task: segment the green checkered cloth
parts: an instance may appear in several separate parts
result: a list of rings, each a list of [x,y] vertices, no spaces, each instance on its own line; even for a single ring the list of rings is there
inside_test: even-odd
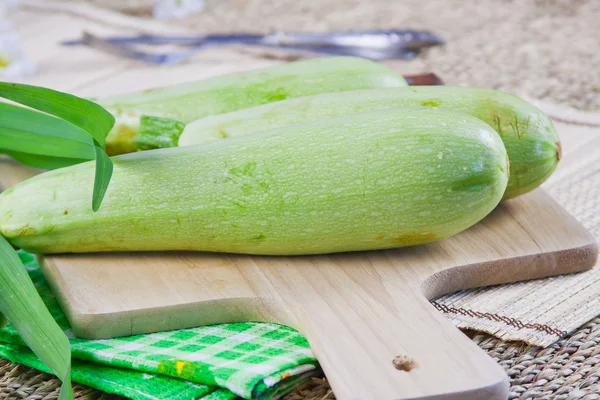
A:
[[[74,381],[111,393],[135,399],[189,399],[219,400],[238,399],[275,399],[289,391],[301,381],[321,372],[305,338],[293,329],[279,325],[262,323],[234,323],[103,340],[86,340],[75,338],[65,316],[50,290],[33,256],[21,251],[20,256],[46,305],[71,342],[73,359],[72,376]],[[51,372],[26,346],[15,330],[10,326],[0,329],[0,357],[44,371]]]

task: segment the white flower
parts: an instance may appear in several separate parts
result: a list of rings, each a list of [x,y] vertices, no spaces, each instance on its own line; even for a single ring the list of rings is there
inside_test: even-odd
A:
[[[157,0],[153,9],[153,16],[158,19],[182,19],[193,13],[197,13],[202,11],[204,7],[204,0]]]
[[[7,18],[8,11],[17,7],[19,0],[0,0],[0,80],[11,81],[16,81],[20,80],[26,76],[35,72],[35,66],[26,56],[21,44],[19,36],[13,26]]]
[[[34,64],[27,58],[21,44],[18,34],[13,30],[11,25],[6,21],[0,20],[0,80],[9,81],[18,81],[30,74],[34,73],[36,69]]]

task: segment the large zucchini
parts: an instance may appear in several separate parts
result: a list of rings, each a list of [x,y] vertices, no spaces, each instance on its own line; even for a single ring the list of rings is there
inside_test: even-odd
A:
[[[413,106],[440,107],[467,113],[484,121],[493,127],[501,136],[510,159],[510,178],[504,198],[511,198],[527,192],[541,185],[554,171],[560,158],[560,145],[558,136],[550,118],[531,104],[512,95],[491,89],[463,87],[419,87],[366,90],[344,93],[323,94],[279,102],[221,115],[204,118],[187,125],[178,141],[180,146],[191,145],[224,138],[233,137],[321,118],[343,115],[392,107]]]
[[[352,57],[329,57],[298,61],[271,67],[224,75],[195,82],[191,82],[133,93],[95,99],[95,101],[111,112],[116,117],[116,124],[107,138],[107,151],[111,154],[118,154],[156,147],[152,137],[137,137],[142,115],[157,117],[167,117],[183,123],[187,123],[206,116],[220,114],[276,101],[321,93],[375,88],[407,86],[406,81],[401,75],[382,64],[364,59]],[[166,128],[161,124],[160,129]]]
[[[496,132],[488,125],[469,115],[441,109],[404,108],[379,111],[328,119],[196,146],[154,150],[114,157],[114,174],[101,208],[96,214],[90,209],[89,200],[94,178],[94,164],[90,162],[44,173],[18,185],[0,195],[0,232],[17,247],[40,253],[136,250],[189,250],[265,254],[311,254],[388,248],[425,243],[453,235],[476,223],[496,207],[506,189],[508,168],[506,151]]]

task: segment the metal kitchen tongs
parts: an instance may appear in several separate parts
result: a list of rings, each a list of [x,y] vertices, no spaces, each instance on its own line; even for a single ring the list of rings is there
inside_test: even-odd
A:
[[[227,45],[246,45],[281,49],[286,51],[335,55],[357,56],[374,60],[411,59],[417,56],[420,50],[445,43],[440,37],[430,32],[409,30],[370,30],[362,31],[318,33],[298,32],[274,32],[266,35],[254,34],[213,34],[201,36],[169,36],[147,35],[101,38],[85,31],[81,39],[63,42],[64,45],[84,45],[119,56],[156,64],[174,64],[182,61],[197,52],[211,47]],[[140,45],[176,45],[188,47],[186,51],[152,52],[135,48]]]

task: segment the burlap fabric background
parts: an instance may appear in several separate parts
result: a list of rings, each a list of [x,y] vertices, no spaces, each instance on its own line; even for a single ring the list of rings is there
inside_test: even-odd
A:
[[[565,105],[581,110],[600,110],[600,77],[595,66],[600,65],[599,27],[600,1],[476,1],[440,0],[399,2],[378,0],[368,2],[350,1],[208,1],[205,12],[176,23],[202,32],[231,31],[268,31],[272,29],[307,30],[414,27],[430,29],[442,34],[449,43],[442,48],[433,49],[415,61],[391,63],[403,73],[435,71],[449,84],[464,84],[493,87],[547,103]],[[483,333],[471,334],[475,341],[506,368],[512,380],[511,398],[534,399],[600,399],[600,318],[594,318],[598,293],[598,274],[594,272],[542,282],[525,284],[539,288],[554,284],[565,294],[580,292],[576,304],[571,304],[562,314],[565,319],[579,318],[580,324],[591,321],[545,349],[520,342],[508,343]],[[567,111],[562,107],[546,104],[543,109],[561,121],[575,120],[578,125],[564,124],[571,127],[565,138],[565,159],[546,189],[595,234],[600,238],[600,149],[600,117]],[[56,399],[57,379],[6,363],[0,370],[0,398]],[[457,309],[467,309],[474,304],[480,307],[490,307],[498,314],[499,304],[480,294],[468,291],[438,300]],[[297,389],[288,399],[333,399],[325,380],[315,380]],[[149,0],[94,0],[94,4],[114,7],[135,14],[147,14]],[[78,398],[107,398],[100,393],[80,387]],[[448,316],[460,325],[470,316],[451,312]],[[520,290],[515,285],[494,290]],[[547,314],[548,324],[552,324],[556,314]],[[470,304],[474,295],[481,300]],[[549,336],[542,343],[555,340]],[[561,284],[560,280],[569,280],[569,284]],[[590,293],[581,296],[582,289]]]

